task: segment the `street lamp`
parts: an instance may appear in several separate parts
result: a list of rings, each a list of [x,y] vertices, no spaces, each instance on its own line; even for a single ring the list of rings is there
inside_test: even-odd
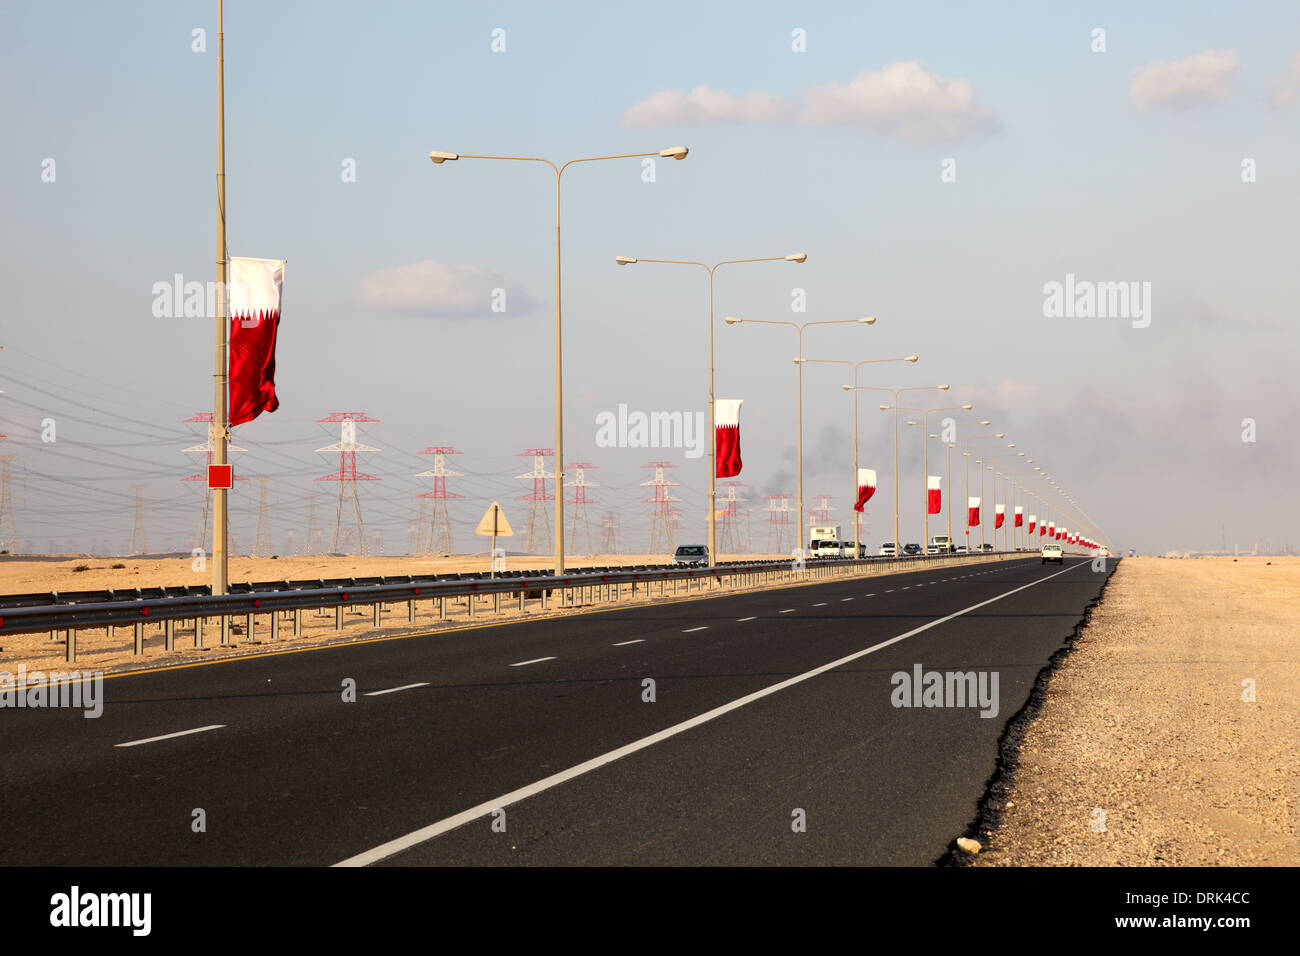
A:
[[[928,518],[929,514],[928,501],[928,440],[927,436],[929,414],[941,411],[972,410],[973,405],[968,403],[958,406],[952,406],[928,409],[916,408],[905,408],[900,410],[923,411],[923,417],[921,422],[907,421],[908,426],[921,425],[923,437],[924,500],[923,537],[923,554],[929,554]],[[949,487],[949,498],[951,495],[951,487]],[[949,544],[951,548],[951,538]]]
[[[560,224],[561,176],[570,165],[607,160],[656,156],[678,160],[686,159],[688,147],[678,146],[652,152],[574,158],[558,166],[552,161],[543,157],[467,154],[435,150],[428,154],[435,166],[462,159],[500,160],[543,163],[551,167],[555,174],[555,457],[555,574],[561,574],[565,571],[563,505],[564,501],[563,486],[563,398],[562,353],[561,266]]]
[[[717,558],[716,535],[716,440],[713,433],[716,428],[715,415],[714,370],[714,272],[720,265],[776,261],[806,262],[807,253],[796,253],[780,257],[766,257],[745,259],[723,260],[710,266],[703,262],[684,260],[662,259],[646,259],[618,255],[615,260],[620,267],[641,262],[698,266],[706,270],[709,278],[709,323],[708,390],[710,433],[710,462],[708,492],[708,566],[716,565]]]
[[[873,316],[847,320],[830,320],[810,321],[801,324],[782,320],[758,320],[729,316],[723,320],[729,325],[735,325],[744,322],[788,326],[796,329],[798,354],[794,359],[798,369],[797,404],[796,426],[797,430],[797,497],[798,527],[801,538],[798,545],[800,553],[804,551],[802,537],[805,533],[803,523],[803,489],[802,444],[802,375],[803,363],[802,336],[805,329],[813,325],[844,324],[857,324],[874,325],[877,319]]]
[[[899,510],[898,445],[898,411],[895,407],[894,450],[893,456],[894,462],[894,535],[895,557],[901,556],[901,544],[899,540],[898,514]],[[908,391],[939,390],[947,391],[950,387],[946,384],[934,386],[922,386],[893,389],[866,386],[848,385],[842,386],[846,390],[862,390],[881,391],[891,394],[894,400],[893,405],[879,405],[880,410],[888,410],[897,405],[898,397],[901,393]]]
[[[915,364],[920,359],[916,354],[899,358],[864,360],[855,363],[849,360],[804,359],[804,363],[835,364],[845,364],[853,367],[855,389],[853,393],[854,410],[853,425],[853,454],[854,464],[853,468],[854,486],[856,490],[859,464],[858,451],[858,397],[856,387],[859,368],[863,365],[899,361]],[[860,550],[860,519],[858,511],[854,510],[854,558],[858,559]]]

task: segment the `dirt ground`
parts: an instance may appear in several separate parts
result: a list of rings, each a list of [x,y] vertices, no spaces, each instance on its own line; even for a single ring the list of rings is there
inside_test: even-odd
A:
[[[135,655],[133,628],[78,630],[76,665],[66,663],[64,633],[0,634],[0,674],[15,672],[19,665],[45,672],[69,670],[115,672],[396,636],[433,633],[457,627],[515,621],[629,604],[686,599],[720,592],[666,581],[663,589],[640,584],[635,595],[626,584],[618,596],[584,588],[574,606],[558,608],[557,591],[543,611],[538,600],[529,600],[522,612],[511,595],[502,595],[499,613],[489,595],[477,598],[472,618],[466,599],[448,599],[443,619],[434,599],[416,601],[417,621],[410,623],[405,601],[386,605],[377,628],[370,605],[344,609],[341,629],[333,611],[303,611],[301,637],[293,637],[291,620],[281,616],[276,637],[271,637],[270,613],[259,613],[250,639],[245,618],[235,619],[230,643],[222,647],[216,619],[208,620],[203,630],[203,648],[196,648],[193,621],[177,622],[174,651],[166,652],[161,622],[151,621],[144,629],[144,655]],[[0,559],[0,593],[7,594],[208,583],[208,574],[192,570],[189,556],[159,559],[77,558],[61,561],[14,558]],[[423,558],[399,557],[306,557],[271,559],[231,558],[231,582],[359,577],[487,570],[489,558],[485,555]],[[662,563],[662,556],[623,555],[574,556],[572,567]],[[507,571],[553,567],[551,556],[530,558],[507,557]],[[897,568],[864,568],[857,573],[864,576]],[[961,558],[953,563],[969,563],[979,558]]]
[[[985,848],[969,862],[982,866],[1300,865],[1300,557],[1183,559],[1132,558],[1122,561],[1070,654],[1050,679],[1041,711],[1026,729],[1009,786],[994,786],[988,808],[1001,818],[996,830],[978,835]]]

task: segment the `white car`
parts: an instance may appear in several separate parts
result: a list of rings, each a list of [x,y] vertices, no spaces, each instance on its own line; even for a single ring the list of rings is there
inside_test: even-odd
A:
[[[1043,545],[1041,553],[1042,563],[1047,563],[1052,560],[1058,563],[1063,563],[1063,550],[1060,544],[1048,543]]]
[[[878,556],[891,557],[896,556],[896,545],[892,542],[884,542],[878,550]]]

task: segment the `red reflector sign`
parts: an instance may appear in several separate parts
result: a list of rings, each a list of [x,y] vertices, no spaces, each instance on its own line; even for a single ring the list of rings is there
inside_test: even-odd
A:
[[[229,464],[220,465],[211,463],[208,467],[208,488],[213,489],[231,489],[233,485],[233,466]]]

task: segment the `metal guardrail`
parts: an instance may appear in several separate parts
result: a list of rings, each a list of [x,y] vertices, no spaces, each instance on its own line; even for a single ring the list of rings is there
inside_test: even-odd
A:
[[[372,606],[374,627],[381,627],[381,615],[387,604],[406,602],[408,623],[416,624],[417,601],[437,601],[440,621],[447,618],[447,598],[467,598],[470,619],[480,598],[492,595],[492,610],[500,612],[502,595],[514,595],[520,612],[534,599],[547,611],[550,594],[559,591],[559,607],[574,606],[582,596],[617,600],[627,584],[635,597],[640,586],[648,596],[654,584],[664,596],[670,582],[676,595],[684,581],[687,591],[720,588],[730,578],[733,585],[743,586],[824,578],[863,569],[895,570],[922,565],[941,566],[1030,555],[1036,552],[977,552],[973,553],[851,559],[806,559],[801,565],[793,560],[726,563],[715,566],[669,566],[587,570],[561,575],[523,572],[504,577],[454,575],[425,580],[282,588],[221,595],[198,594],[146,596],[143,588],[138,597],[122,599],[123,592],[113,592],[114,600],[0,608],[0,635],[49,631],[53,641],[64,631],[66,661],[76,661],[77,630],[131,626],[134,631],[134,654],[144,654],[145,626],[160,624],[165,651],[175,650],[176,622],[192,621],[194,648],[204,648],[205,621],[217,618],[221,646],[231,646],[232,618],[244,617],[244,642],[253,641],[255,617],[269,614],[269,641],[279,639],[279,626],[288,614],[294,637],[302,636],[302,611],[334,609],[335,630],[342,630],[344,609],[359,606]]]

